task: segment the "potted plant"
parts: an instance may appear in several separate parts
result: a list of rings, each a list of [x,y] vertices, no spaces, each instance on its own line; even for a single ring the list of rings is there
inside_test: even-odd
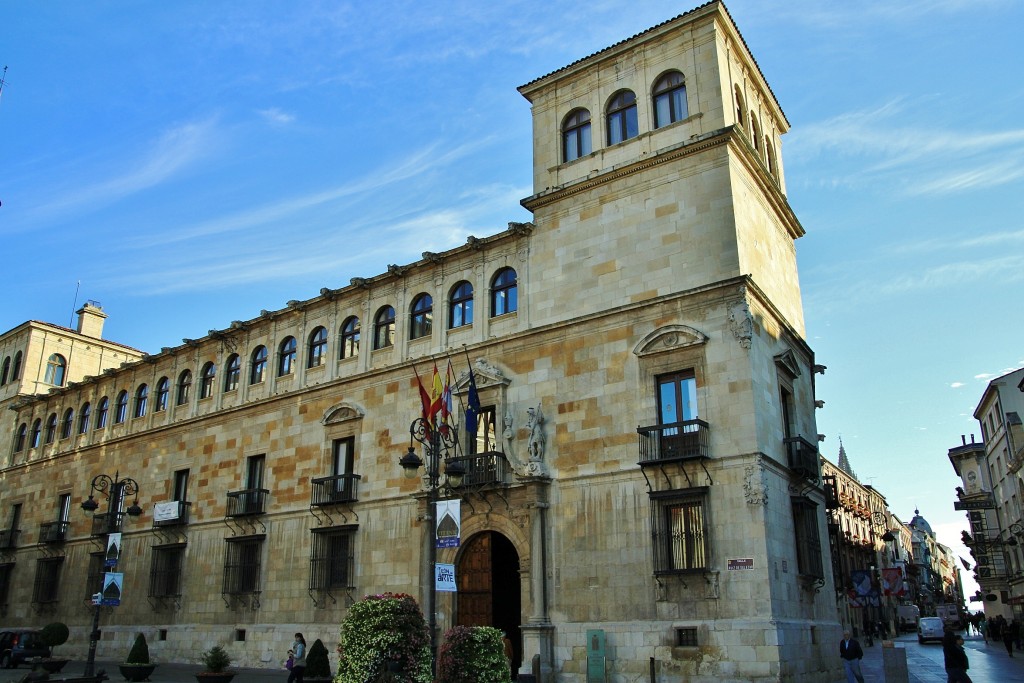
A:
[[[310,647],[306,656],[306,666],[304,674],[304,680],[310,683],[320,683],[332,679],[328,652],[321,639],[316,639]]]
[[[69,629],[63,622],[53,622],[43,627],[40,632],[40,638],[50,651],[49,656],[35,661],[38,665],[50,674],[60,672],[69,660],[66,658],[53,657],[53,649],[67,642],[69,635]]]
[[[125,680],[135,683],[142,681],[147,681],[157,666],[150,662],[149,650],[144,634],[139,632],[125,662],[119,665],[120,671]]]
[[[350,607],[341,627],[340,640],[341,652],[336,683],[363,683],[389,673],[393,680],[405,683],[431,683],[434,679],[431,672],[431,655],[429,631],[420,608],[412,596],[405,594],[385,593],[367,596]]]
[[[205,667],[204,671],[195,674],[198,683],[230,683],[236,673],[227,670],[231,662],[229,654],[219,645],[215,645],[201,655],[202,662]]]

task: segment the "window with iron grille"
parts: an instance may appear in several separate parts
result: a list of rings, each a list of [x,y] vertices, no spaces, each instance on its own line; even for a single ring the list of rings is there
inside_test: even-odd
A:
[[[106,551],[90,552],[89,562],[85,585],[85,596],[89,601],[95,593],[101,592],[103,585],[103,575],[106,571],[105,562]]]
[[[796,541],[798,572],[802,575],[817,578],[824,578],[824,574],[818,520],[818,504],[806,497],[797,497],[792,499],[792,504]]]
[[[153,547],[150,574],[150,581],[149,596],[159,598],[181,596],[181,578],[183,559],[186,546],[184,543]]]
[[[226,539],[226,549],[222,592],[233,595],[259,592],[262,548],[265,539],[265,535],[252,536]]]
[[[312,534],[312,552],[310,568],[310,590],[320,590],[345,589],[353,586],[354,570],[354,557],[353,553],[356,525],[346,525],[321,529],[313,529]]]
[[[9,588],[11,583],[11,579],[15,563],[0,563],[0,606],[7,605],[8,601]]]
[[[654,557],[654,570],[656,574],[673,574],[704,570],[708,563],[706,511],[706,488],[693,488],[684,492],[676,490],[652,493],[652,541]]]
[[[698,634],[698,629],[695,627],[679,627],[675,629],[676,631],[676,646],[683,647],[699,647]]]
[[[51,557],[37,559],[36,573],[33,590],[33,603],[56,603],[58,599],[58,594],[61,568],[65,557]]]

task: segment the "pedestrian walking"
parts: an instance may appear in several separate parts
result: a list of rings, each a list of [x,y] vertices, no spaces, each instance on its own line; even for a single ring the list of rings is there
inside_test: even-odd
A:
[[[861,671],[861,661],[864,655],[863,650],[858,641],[853,638],[849,630],[844,630],[843,637],[840,643],[839,652],[840,656],[843,661],[844,668],[846,675],[847,683],[864,683],[864,678]]]
[[[964,640],[961,636],[957,635],[946,659],[947,683],[973,683],[967,672],[969,665],[969,660],[964,647]]]
[[[306,667],[306,643],[302,633],[296,633],[294,637],[295,639],[288,653],[292,660],[292,664],[288,678],[286,683],[303,683],[304,671]]]
[[[1017,624],[1015,620],[1014,622],[1002,624],[1001,628],[1002,638],[1004,644],[1010,657],[1013,657],[1013,651],[1017,636],[1016,630]]]
[[[977,625],[977,629],[982,636],[987,646],[988,643],[988,624],[987,620],[983,614],[979,618]]]

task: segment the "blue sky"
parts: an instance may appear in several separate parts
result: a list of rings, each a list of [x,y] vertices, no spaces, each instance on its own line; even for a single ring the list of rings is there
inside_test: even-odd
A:
[[[0,307],[0,330],[32,318],[69,326],[75,301],[98,300],[109,315],[104,336],[152,352],[331,288],[457,245],[531,217],[518,203],[531,193],[530,107],[516,87],[694,7],[676,2],[444,2],[75,2],[21,3],[0,1],[0,64],[9,66],[0,102],[0,227],[5,278],[16,285]],[[797,243],[809,342],[828,371],[817,384],[823,454],[836,461],[840,435],[859,478],[879,489],[906,522],[918,506],[945,542],[955,546],[966,519],[952,508],[956,480],[945,453],[978,427],[971,414],[989,378],[1024,364],[1020,307],[1024,264],[1024,90],[1019,32],[1024,23],[1024,4],[1014,0],[922,0],[837,2],[734,0],[727,5],[793,126],[781,148],[791,203],[808,233]]]

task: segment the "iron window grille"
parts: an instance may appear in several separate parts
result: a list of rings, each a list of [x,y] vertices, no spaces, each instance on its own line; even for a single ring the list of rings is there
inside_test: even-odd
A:
[[[320,506],[332,504],[358,502],[358,485],[362,475],[348,474],[337,475],[315,478],[311,480],[312,490],[311,505]]]
[[[676,574],[706,570],[708,563],[708,544],[706,509],[707,487],[695,487],[684,492],[677,490],[651,493],[651,524],[655,574]]]
[[[265,535],[252,536],[226,539],[226,546],[222,592],[229,595],[238,595],[258,593],[260,589],[261,556]]]
[[[8,600],[10,585],[15,563],[11,562],[0,563],[0,605],[5,606],[8,604]]]
[[[355,524],[312,530],[312,552],[310,564],[310,590],[322,590],[345,589],[354,587],[354,546]]]
[[[227,493],[227,517],[240,517],[264,514],[265,510],[266,499],[270,492],[267,488],[252,488]]]
[[[156,598],[179,597],[181,593],[182,566],[186,544],[182,543],[153,547],[150,573],[149,596]]]
[[[102,590],[103,576],[106,570],[105,562],[106,558],[106,552],[104,551],[90,553],[85,585],[85,596],[87,600],[91,600],[92,596]]]
[[[824,575],[818,519],[818,504],[806,497],[796,497],[791,500],[795,527],[798,573],[818,579],[823,579]]]
[[[0,550],[11,550],[16,548],[20,530],[13,528],[1,530],[0,533]]]
[[[32,602],[38,604],[50,604],[58,602],[58,596],[61,568],[64,561],[64,556],[42,558],[38,559],[33,589],[33,595]]]
[[[57,521],[40,524],[39,544],[49,544],[62,543],[65,541],[69,525],[67,521]]]

